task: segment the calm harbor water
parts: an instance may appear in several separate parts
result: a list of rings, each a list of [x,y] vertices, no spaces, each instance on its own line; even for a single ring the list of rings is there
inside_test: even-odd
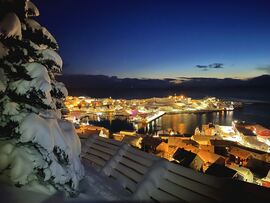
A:
[[[142,130],[139,132],[146,132],[153,133],[158,130],[163,130],[172,129],[176,131],[178,130],[180,125],[184,127],[182,127],[184,134],[192,134],[196,127],[200,127],[204,124],[212,123],[220,125],[231,125],[233,120],[243,120],[249,122],[254,122],[262,125],[270,129],[270,103],[245,103],[244,108],[233,111],[223,112],[202,113],[196,114],[195,113],[189,114],[166,114],[163,116],[150,123]],[[94,121],[90,122],[90,123],[108,128],[112,132],[117,132],[121,130],[133,130],[133,124],[129,123],[127,119],[123,117],[119,118],[114,118],[106,119],[102,119],[99,121]]]
[[[249,122],[254,122],[262,125],[270,129],[270,94],[265,90],[260,90],[256,89],[252,90],[234,90],[232,89],[224,91],[209,90],[183,91],[176,92],[165,90],[156,91],[152,90],[131,90],[127,91],[93,90],[87,90],[88,94],[83,94],[83,92],[75,92],[79,95],[82,93],[82,95],[99,98],[105,98],[110,96],[115,99],[117,98],[132,99],[137,98],[137,99],[153,97],[164,97],[175,94],[179,95],[183,94],[183,95],[197,99],[203,98],[209,96],[214,96],[221,99],[244,102],[244,108],[229,112],[218,112],[199,114],[167,114],[160,118],[149,124],[144,131],[153,132],[159,130],[166,130],[169,128],[177,130],[180,124],[184,127],[184,134],[192,134],[197,126],[201,127],[202,124],[207,124],[211,122],[215,124],[224,125],[231,125],[233,120],[243,120]],[[125,118],[113,118],[109,118],[91,122],[93,124],[108,128],[112,132],[117,132],[121,130],[133,130],[133,125]]]
[[[249,122],[253,122],[258,123],[266,127],[270,128],[270,104],[257,104],[254,103],[250,104],[246,104],[244,108],[239,110],[223,112],[216,112],[200,114],[172,114],[174,115],[167,114],[162,117],[156,121],[157,125],[163,130],[170,128],[176,130],[179,128],[179,124],[184,124],[184,133],[188,134],[192,134],[196,127],[201,127],[201,125],[211,123],[221,125],[231,125],[232,121],[237,120],[243,120]]]

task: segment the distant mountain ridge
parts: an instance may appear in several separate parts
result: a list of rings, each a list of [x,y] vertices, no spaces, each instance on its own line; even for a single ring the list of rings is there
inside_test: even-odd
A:
[[[270,87],[270,75],[263,75],[245,80],[229,78],[220,79],[216,78],[211,78],[193,77],[189,78],[185,77],[180,77],[177,79],[168,78],[162,79],[148,79],[126,78],[119,78],[115,76],[95,75],[60,75],[57,79],[65,83],[68,89],[81,89],[79,88],[88,89],[179,89],[200,88],[209,89],[216,88],[214,89],[220,88],[224,89],[229,88],[266,88]]]
[[[122,79],[115,76],[109,77],[111,76],[99,75],[63,75],[58,77],[59,80],[65,83],[68,88],[92,88],[99,89],[99,88],[103,89],[120,88],[126,89],[147,88],[170,88],[172,84],[168,81],[167,80],[155,79],[146,79],[128,78],[124,78]]]

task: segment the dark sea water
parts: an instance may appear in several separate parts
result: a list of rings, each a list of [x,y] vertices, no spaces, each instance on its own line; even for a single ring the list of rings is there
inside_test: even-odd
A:
[[[167,114],[158,119],[146,126],[142,132],[147,132],[152,133],[158,130],[166,130],[169,128],[177,130],[180,124],[184,124],[184,133],[188,134],[192,134],[196,127],[201,127],[202,124],[212,123],[222,125],[231,125],[233,120],[243,120],[248,122],[257,123],[269,128],[270,128],[270,96],[268,91],[260,91],[256,90],[244,91],[237,90],[215,91],[214,90],[208,91],[203,90],[201,91],[181,91],[177,92],[165,90],[135,90],[123,91],[101,90],[93,90],[83,95],[92,97],[103,98],[109,97],[116,98],[132,99],[135,98],[163,97],[176,94],[179,95],[183,95],[197,99],[206,97],[207,96],[214,96],[225,100],[240,101],[244,102],[244,108],[233,111],[225,112],[220,112],[193,114]],[[133,130],[133,125],[124,118],[113,118],[112,120],[104,119],[100,121],[92,121],[93,124],[105,127],[111,130],[111,132],[117,132],[121,130]]]

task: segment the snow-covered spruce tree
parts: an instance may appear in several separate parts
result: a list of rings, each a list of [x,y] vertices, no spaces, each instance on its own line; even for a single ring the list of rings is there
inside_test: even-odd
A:
[[[83,175],[83,168],[80,161],[80,154],[81,146],[72,124],[61,118],[61,109],[63,106],[62,100],[67,96],[67,91],[62,83],[55,81],[55,75],[60,73],[62,68],[62,61],[59,55],[57,54],[58,46],[53,36],[43,27],[32,18],[39,15],[39,11],[33,3],[27,0],[0,0],[0,181],[12,185],[30,190],[38,191],[51,194],[58,190],[63,191],[69,195],[76,195],[78,192],[78,184]]]

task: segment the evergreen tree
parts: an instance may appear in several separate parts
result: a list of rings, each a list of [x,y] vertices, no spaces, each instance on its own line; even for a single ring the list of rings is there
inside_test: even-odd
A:
[[[61,118],[61,109],[63,106],[63,100],[67,95],[67,91],[63,84],[56,81],[55,76],[62,72],[62,61],[60,57],[57,53],[58,45],[53,36],[43,27],[32,18],[39,15],[37,7],[31,2],[27,0],[0,0],[0,181],[13,185],[27,189],[44,192],[50,194],[58,190],[64,191],[68,194],[73,195],[78,192],[78,184],[83,175],[83,168],[80,162],[80,152],[81,148],[79,139],[75,132],[73,125],[67,121]]]

